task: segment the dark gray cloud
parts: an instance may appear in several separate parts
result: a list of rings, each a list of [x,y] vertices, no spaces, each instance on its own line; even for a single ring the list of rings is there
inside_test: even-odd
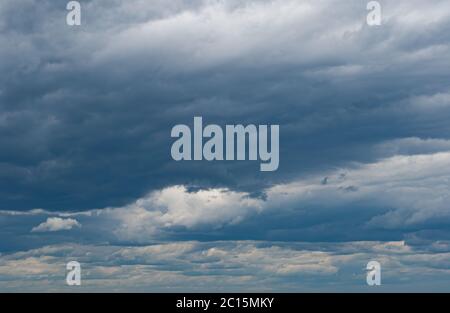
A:
[[[172,3],[132,1],[99,1],[83,3],[83,24],[79,29],[65,26],[65,1],[28,1],[24,2],[6,1],[2,2],[2,31],[0,52],[2,75],[0,79],[1,177],[2,209],[87,209],[123,205],[152,190],[175,184],[191,184],[199,186],[221,186],[256,192],[267,186],[354,161],[369,162],[378,156],[371,153],[371,146],[405,137],[447,139],[449,132],[447,120],[449,95],[448,4],[437,0],[433,6],[419,2],[385,2],[385,24],[377,29],[365,25],[365,8],[358,0],[335,6],[330,3],[310,1],[223,3],[176,1]],[[194,115],[202,115],[207,122],[222,124],[229,123],[281,124],[281,164],[278,173],[261,174],[254,163],[174,163],[169,156],[171,126],[180,123],[191,123]]]

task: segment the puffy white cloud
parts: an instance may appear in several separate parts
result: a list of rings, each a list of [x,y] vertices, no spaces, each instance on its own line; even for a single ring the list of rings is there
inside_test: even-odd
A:
[[[70,218],[65,219],[58,217],[49,217],[46,221],[40,224],[32,229],[32,232],[53,232],[65,230],[70,230],[75,227],[81,227],[81,225],[77,220]]]
[[[219,228],[225,225],[230,225],[238,223],[249,216],[256,214],[262,210],[263,200],[251,198],[248,193],[231,191],[227,189],[213,189],[190,191],[184,186],[172,186],[152,193],[123,208],[108,209],[104,212],[99,212],[100,216],[104,215],[113,217],[119,220],[120,224],[114,231],[120,238],[129,239],[145,236],[150,236],[165,228],[182,227],[190,229],[206,227],[211,228]]]

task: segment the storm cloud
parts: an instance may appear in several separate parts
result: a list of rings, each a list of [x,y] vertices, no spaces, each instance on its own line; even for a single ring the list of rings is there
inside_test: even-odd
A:
[[[0,123],[2,209],[25,209],[80,210],[125,204],[153,190],[176,184],[195,185],[202,187],[223,187],[254,192],[278,182],[285,182],[313,172],[356,161],[371,162],[377,156],[368,152],[372,146],[391,140],[413,137],[425,139],[448,139],[449,89],[448,83],[449,51],[449,4],[438,0],[432,5],[418,1],[386,1],[384,8],[384,24],[377,29],[365,25],[366,8],[357,0],[334,5],[331,1],[201,1],[193,2],[175,1],[168,5],[159,1],[99,1],[83,3],[83,25],[73,28],[66,26],[64,1],[22,1],[3,1],[1,5],[1,34]],[[177,163],[170,159],[170,128],[179,123],[191,123],[194,115],[203,116],[206,122],[219,124],[234,123],[281,124],[281,165],[277,173],[263,175],[257,172],[255,164],[246,162],[200,163]],[[18,24],[17,14],[24,22]]]
[[[262,251],[251,242],[314,242],[313,259],[327,258],[331,248],[316,243],[369,242],[400,242],[418,247],[420,254],[430,246],[441,246],[450,240],[450,122],[450,2],[443,0],[380,1],[383,8],[382,26],[367,26],[365,1],[310,0],[188,1],[99,0],[82,2],[82,26],[66,26],[66,1],[32,0],[0,2],[0,227],[0,252],[0,277],[16,262],[44,264],[43,272],[51,271],[47,262],[62,262],[44,252],[32,257],[24,256],[40,249],[58,249],[78,241],[77,249],[98,247],[120,251],[115,245],[150,245],[161,241],[166,244],[187,241],[203,247],[203,241],[230,242],[231,247],[216,243],[217,249],[189,258],[220,257],[224,264],[231,262],[221,250],[282,259],[286,252],[292,265],[275,269],[277,275],[301,272],[303,258],[285,247]],[[280,124],[280,165],[277,172],[260,173],[258,163],[246,161],[232,162],[176,162],[170,157],[171,129],[176,124],[192,124],[194,116],[202,116],[205,124]],[[304,266],[319,275],[334,275],[342,268],[332,261]],[[243,277],[243,285],[227,280],[232,286],[260,286],[261,280]],[[119,268],[96,268],[118,274]],[[289,291],[291,286],[280,281],[279,287]],[[258,270],[267,270],[267,264],[259,264]],[[432,250],[426,260],[435,258]]]

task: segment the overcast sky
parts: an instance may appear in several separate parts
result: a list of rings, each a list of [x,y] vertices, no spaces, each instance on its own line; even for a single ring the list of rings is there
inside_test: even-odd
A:
[[[450,4],[449,0],[382,0],[382,26],[371,27],[366,24],[366,1],[308,0],[210,0],[180,1],[108,0],[82,1],[82,26],[66,26],[66,0],[4,0],[0,1],[0,228],[0,290],[57,290],[64,287],[65,262],[74,259],[86,267],[83,289],[93,290],[173,291],[188,285],[196,290],[269,291],[351,290],[365,292],[365,266],[372,258],[381,261],[386,277],[383,291],[450,291]],[[205,124],[280,124],[280,167],[276,172],[259,172],[259,162],[175,162],[170,156],[172,126],[180,123],[192,125],[194,116],[202,116]]]

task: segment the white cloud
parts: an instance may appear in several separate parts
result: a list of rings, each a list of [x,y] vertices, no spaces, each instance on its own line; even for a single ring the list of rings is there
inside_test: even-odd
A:
[[[252,215],[261,211],[263,202],[262,200],[251,198],[246,192],[237,192],[226,189],[212,189],[189,192],[185,186],[173,186],[152,193],[134,203],[122,208],[110,209],[98,214],[112,216],[120,221],[120,226],[114,231],[120,238],[132,239],[136,237],[149,236],[162,229],[182,226],[189,229],[205,227],[219,228],[224,225],[235,224]]]
[[[40,224],[32,229],[32,232],[53,232],[65,230],[70,230],[75,227],[81,227],[81,225],[77,220],[70,218],[65,219],[57,217],[49,217],[46,221]]]
[[[439,62],[437,54],[446,60],[448,53],[448,45],[442,43],[437,47],[431,43],[425,47],[420,46],[418,51],[411,51],[411,45],[401,46],[411,41],[411,34],[420,33],[425,24],[430,33],[447,21],[450,14],[450,7],[447,1],[434,1],[433,6],[422,1],[390,2],[383,7],[384,31],[369,31],[366,25],[366,5],[358,1],[317,1],[275,0],[273,1],[204,1],[194,9],[174,10],[169,14],[137,23],[112,34],[109,42],[95,52],[94,62],[109,63],[118,60],[128,62],[128,68],[139,69],[143,66],[142,62],[132,62],[139,59],[158,59],[161,66],[174,71],[193,71],[228,64],[248,65],[295,64],[311,67],[311,74],[329,76],[352,76],[370,73],[380,73],[393,67],[400,67],[425,60]],[[317,64],[328,62],[331,66],[317,68]]]

